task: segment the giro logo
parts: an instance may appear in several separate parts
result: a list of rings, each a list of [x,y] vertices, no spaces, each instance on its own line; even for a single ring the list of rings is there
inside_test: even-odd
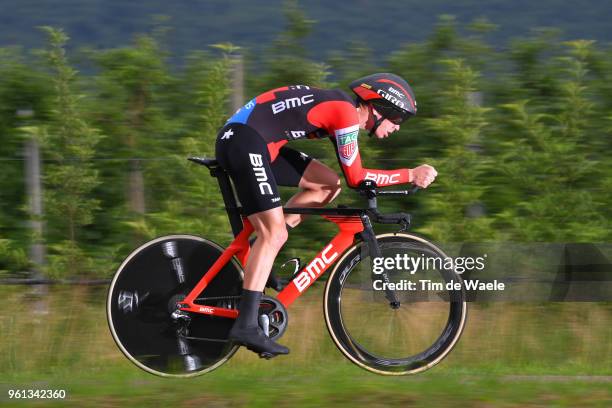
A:
[[[262,156],[259,154],[254,154],[250,153],[249,155],[251,164],[253,168],[254,173],[259,186],[260,192],[263,195],[272,195],[273,193],[270,184],[266,181],[268,181],[268,177],[265,168],[263,167]]]
[[[367,180],[372,180],[378,185],[398,184],[399,182],[400,173],[391,174],[391,175],[367,172],[365,178]]]
[[[289,98],[272,104],[272,110],[274,115],[279,113],[285,110],[293,108],[312,103],[314,102],[314,94],[309,94],[299,97]]]
[[[212,314],[214,313],[214,310],[212,308],[208,307],[200,307],[199,310],[200,312]]]
[[[311,261],[298,276],[294,279],[295,285],[299,292],[303,292],[319,275],[338,257],[337,251],[330,255],[327,254],[333,249],[330,243],[322,252],[320,256]]]
[[[404,108],[405,106],[406,105],[395,96],[391,94],[379,89],[378,91],[377,89],[377,93],[395,105],[399,107]]]

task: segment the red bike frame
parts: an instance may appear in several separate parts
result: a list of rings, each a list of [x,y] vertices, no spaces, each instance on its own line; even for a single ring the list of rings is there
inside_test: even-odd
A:
[[[278,294],[277,298],[285,307],[289,307],[298,297],[332,265],[339,259],[341,254],[347,250],[353,243],[355,234],[365,231],[363,223],[359,216],[331,215],[323,215],[323,217],[336,224],[340,230],[330,242],[313,260],[294,276],[293,280]],[[235,238],[192,290],[181,303],[184,306],[180,310],[196,313],[233,318],[238,316],[238,310],[219,307],[199,305],[195,303],[196,299],[208,285],[231,259],[235,256],[245,267],[250,249],[249,238],[254,229],[247,218],[243,218],[243,229]]]

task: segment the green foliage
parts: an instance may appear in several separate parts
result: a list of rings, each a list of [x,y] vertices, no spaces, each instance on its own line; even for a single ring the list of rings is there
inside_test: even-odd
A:
[[[82,53],[85,64],[93,62],[94,68],[82,76],[68,63],[65,51],[67,37],[64,31],[46,28],[51,44],[45,55],[52,72],[44,72],[28,61],[21,50],[0,48],[0,155],[2,170],[0,174],[0,269],[13,276],[28,266],[24,256],[33,238],[28,228],[22,156],[25,139],[36,138],[43,142],[43,163],[48,274],[54,277],[109,276],[129,251],[147,239],[167,233],[192,233],[226,243],[232,237],[216,182],[204,168],[187,161],[188,156],[214,156],[216,133],[228,116],[228,100],[232,91],[229,77],[239,52],[246,66],[246,99],[275,87],[296,84],[343,88],[355,78],[375,72],[393,72],[406,78],[416,93],[419,113],[388,140],[359,139],[363,164],[369,168],[413,168],[426,162],[439,170],[436,183],[410,200],[381,200],[385,210],[412,212],[415,230],[441,242],[481,241],[486,240],[607,242],[610,238],[612,171],[612,54],[609,47],[587,40],[561,41],[559,31],[541,28],[511,42],[506,50],[491,46],[493,36],[503,29],[480,17],[466,26],[451,16],[441,16],[426,40],[399,45],[385,58],[374,58],[367,42],[352,35],[350,45],[326,59],[316,58],[310,43],[323,26],[309,18],[294,0],[285,3],[285,30],[256,58],[248,48],[206,37],[213,50],[191,52],[179,65],[160,40],[160,29],[134,37],[132,44]],[[314,218],[293,232],[279,262],[287,256],[308,256],[334,233],[334,225]],[[291,146],[313,155],[340,172],[333,150],[328,142],[300,141]],[[345,188],[339,203],[364,204]],[[282,190],[285,199],[295,190]]]
[[[20,159],[23,155],[25,140],[39,131],[33,131],[42,123],[49,119],[50,88],[48,76],[27,63],[22,49],[0,49],[0,216],[0,238],[8,237],[18,247],[25,248],[30,240],[23,221],[30,218],[25,205],[25,177],[24,166]],[[12,269],[21,263],[15,263],[9,260],[8,264],[13,265]],[[0,254],[0,264],[3,258]]]
[[[426,204],[429,214],[428,226],[422,230],[438,240],[449,242],[472,242],[494,238],[494,234],[490,226],[491,218],[484,215],[481,201],[487,187],[479,183],[488,163],[485,157],[477,153],[481,148],[480,135],[483,127],[488,125],[484,115],[488,111],[473,100],[478,98],[478,74],[461,59],[451,59],[439,61],[448,68],[442,77],[443,85],[438,97],[443,101],[441,110],[437,116],[425,120],[433,132],[440,134],[443,138],[445,147],[440,158],[436,158],[430,162],[438,171],[440,175],[439,179],[427,194]]]
[[[514,139],[503,141],[500,170],[506,175],[512,189],[519,192],[498,217],[502,227],[512,238],[524,241],[590,242],[600,240],[609,235],[608,221],[602,214],[603,209],[597,202],[592,192],[593,182],[598,183],[605,179],[600,176],[602,169],[595,157],[598,135],[595,126],[597,120],[593,115],[593,103],[589,93],[590,82],[587,77],[586,61],[590,52],[591,42],[578,41],[566,44],[570,51],[557,58],[559,65],[557,76],[561,78],[555,98],[549,98],[546,106],[530,109],[531,104],[526,101],[505,104],[515,135]],[[546,113],[537,113],[542,109]]]
[[[256,78],[249,87],[256,94],[261,93],[267,90],[293,84],[307,84],[311,86],[324,87],[329,73],[327,64],[320,62],[316,62],[310,59],[304,45],[304,41],[312,31],[314,21],[307,18],[305,14],[299,7],[296,0],[287,0],[284,5],[284,12],[286,23],[286,27],[273,44],[264,54],[263,65],[263,73]]]
[[[16,247],[13,241],[8,239],[0,239],[0,277],[4,277],[11,271],[24,271],[30,264],[26,253],[23,248]]]
[[[198,53],[191,56],[188,66],[179,81],[184,92],[182,95],[191,102],[184,118],[189,121],[190,125],[184,134],[177,135],[181,139],[175,142],[176,148],[172,151],[167,164],[173,168],[177,183],[170,194],[165,195],[159,210],[148,214],[146,218],[147,228],[156,235],[188,231],[193,234],[205,236],[216,239],[231,237],[216,180],[207,175],[207,170],[186,160],[190,156],[215,157],[215,143],[217,132],[227,118],[227,105],[230,92],[229,81],[229,73],[234,61],[231,56],[225,55],[218,59],[213,59],[210,55]]]
[[[43,138],[45,156],[53,160],[47,167],[44,179],[46,218],[49,229],[47,242],[52,243],[49,268],[49,274],[53,276],[75,276],[89,273],[88,261],[78,242],[79,238],[78,234],[81,228],[92,223],[95,211],[99,208],[99,199],[92,197],[91,192],[99,183],[97,173],[89,161],[94,154],[96,145],[101,138],[99,134],[85,122],[79,108],[82,97],[72,89],[77,73],[68,63],[64,47],[69,38],[63,31],[49,27],[43,27],[49,38],[49,47],[46,56],[53,73],[53,82],[55,90],[55,108],[52,113],[51,122]]]
[[[148,35],[141,35],[136,37],[132,46],[95,52],[92,56],[100,69],[95,88],[97,96],[90,109],[95,112],[93,119],[108,137],[99,145],[98,154],[110,160],[100,162],[101,178],[106,181],[99,189],[99,194],[105,198],[101,206],[106,210],[97,217],[97,232],[112,246],[114,242],[129,243],[120,237],[130,236],[133,246],[146,237],[139,228],[131,229],[131,225],[139,225],[147,210],[155,211],[161,203],[157,192],[172,186],[166,171],[168,163],[162,159],[172,147],[171,131],[175,123],[165,111],[168,98],[173,96],[170,91],[172,82],[166,63],[166,56],[156,39]],[[113,223],[117,222],[124,228],[113,228]]]

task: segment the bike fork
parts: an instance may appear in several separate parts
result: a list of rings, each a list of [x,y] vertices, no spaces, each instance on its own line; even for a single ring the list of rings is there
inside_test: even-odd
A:
[[[365,214],[360,216],[365,230],[361,232],[362,237],[367,246],[373,262],[375,258],[380,258],[382,254],[371,223],[369,217]],[[380,275],[385,285],[384,284],[385,297],[390,303],[391,308],[396,309],[400,307],[400,303],[394,291],[390,290],[388,285],[390,282],[387,271],[385,269]],[[373,272],[372,274],[373,281],[375,276]]]

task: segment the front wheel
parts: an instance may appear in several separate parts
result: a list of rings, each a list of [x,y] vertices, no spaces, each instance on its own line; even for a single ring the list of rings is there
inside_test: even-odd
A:
[[[350,248],[339,261],[327,281],[324,300],[324,310],[327,327],[334,342],[341,352],[354,363],[371,372],[386,375],[403,375],[417,373],[428,369],[442,360],[452,349],[457,342],[464,328],[467,314],[467,305],[461,277],[445,262],[448,258],[439,248],[423,239],[412,234],[396,233],[377,235],[382,261],[372,259],[365,243],[361,242]],[[391,302],[388,297],[392,291],[397,302]]]

